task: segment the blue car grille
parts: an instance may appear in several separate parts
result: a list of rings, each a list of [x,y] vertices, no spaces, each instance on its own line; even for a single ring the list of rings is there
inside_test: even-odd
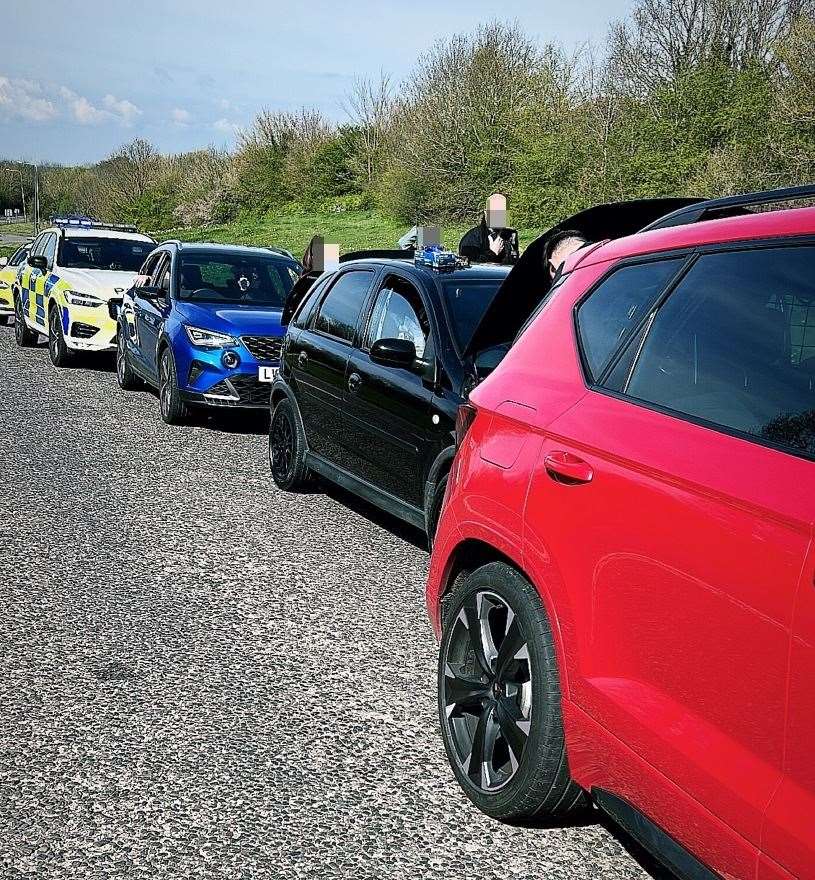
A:
[[[211,398],[207,401],[213,405],[259,407],[269,407],[271,388],[269,383],[260,382],[256,377],[246,374],[236,374],[217,383],[208,389],[205,394],[217,396],[217,400]]]
[[[283,341],[282,337],[270,336],[244,336],[240,338],[244,345],[254,357],[259,361],[279,362],[281,351]]]

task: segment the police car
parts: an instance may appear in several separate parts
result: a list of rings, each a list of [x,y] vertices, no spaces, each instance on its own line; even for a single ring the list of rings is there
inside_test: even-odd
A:
[[[39,334],[48,337],[50,358],[57,367],[67,365],[76,351],[113,352],[116,346],[117,310],[125,290],[130,287],[146,257],[156,244],[153,239],[130,226],[104,224],[87,217],[71,216],[53,219],[52,226],[38,235],[20,272],[14,293],[15,335],[18,346],[24,347],[35,344]]]
[[[13,301],[13,290],[17,280],[18,273],[27,258],[31,245],[30,241],[20,247],[8,258],[4,257],[0,258],[0,326],[10,324],[14,316]]]

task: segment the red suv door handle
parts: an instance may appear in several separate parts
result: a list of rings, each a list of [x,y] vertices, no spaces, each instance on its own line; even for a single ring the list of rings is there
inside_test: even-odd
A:
[[[544,464],[548,474],[557,481],[571,483],[589,483],[593,477],[593,470],[589,464],[574,454],[563,451],[554,451],[545,456]]]

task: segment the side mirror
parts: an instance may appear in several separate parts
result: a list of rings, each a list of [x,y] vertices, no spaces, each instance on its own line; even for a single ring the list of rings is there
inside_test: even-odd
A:
[[[415,345],[412,341],[395,338],[382,338],[373,343],[370,352],[370,357],[373,362],[381,365],[404,368],[411,368],[416,361],[416,350]]]
[[[8,257],[2,256],[4,257],[0,257],[0,268],[5,267],[8,265]]]
[[[27,259],[28,265],[32,268],[38,269],[39,271],[44,272],[48,271],[48,261],[44,255],[30,255]]]

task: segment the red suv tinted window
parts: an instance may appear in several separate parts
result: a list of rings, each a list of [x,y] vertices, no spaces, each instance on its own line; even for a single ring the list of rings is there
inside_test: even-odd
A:
[[[638,326],[667,284],[682,264],[682,260],[677,258],[627,266],[616,271],[602,283],[580,307],[578,313],[578,332],[585,363],[592,377],[596,380],[600,378],[615,352]]]
[[[638,349],[625,378],[616,369],[609,387],[638,399],[702,421],[815,457],[815,247],[787,247],[709,254],[699,258],[659,310],[643,341],[634,340],[630,346]]]

